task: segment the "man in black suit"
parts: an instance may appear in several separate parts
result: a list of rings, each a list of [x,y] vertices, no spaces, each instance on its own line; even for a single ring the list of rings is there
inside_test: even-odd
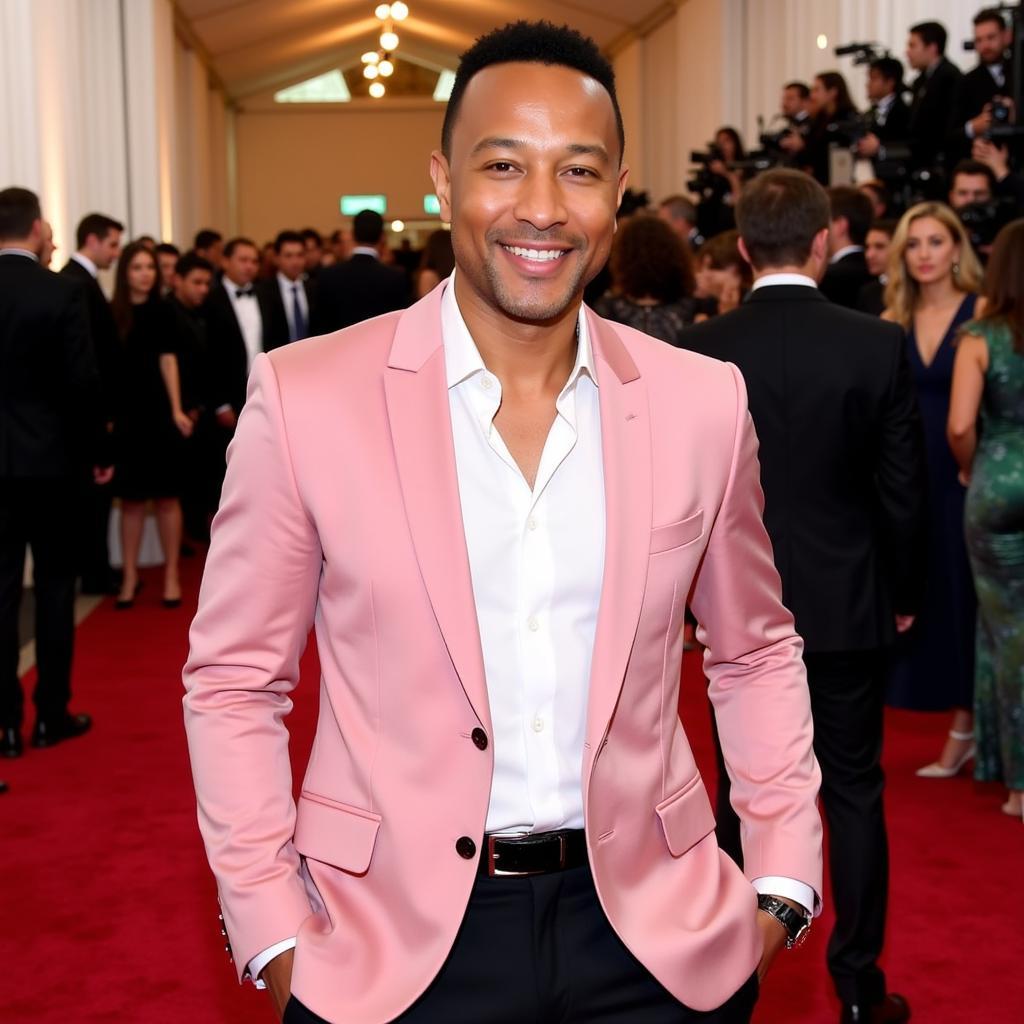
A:
[[[104,452],[106,435],[95,356],[90,342],[84,290],[67,277],[54,274],[39,265],[43,233],[39,199],[26,189],[10,188],[0,192],[0,434],[0,746],[0,755],[21,756],[24,694],[18,677],[19,645],[18,621],[27,544],[33,552],[38,678],[34,693],[36,720],[32,736],[33,746],[43,747],[84,734],[92,725],[89,716],[68,711],[74,630],[76,485],[83,467],[110,463]],[[96,481],[107,483],[114,472],[109,467],[93,470]]]
[[[829,264],[820,284],[820,290],[830,301],[854,309],[858,308],[858,300],[861,289],[870,282],[872,276],[868,270],[864,250],[867,234],[873,219],[872,201],[860,190],[851,186],[834,186],[828,189],[830,216],[828,239]]]
[[[868,98],[872,105],[868,113],[870,132],[857,143],[857,155],[872,160],[876,176],[889,177],[887,165],[899,161],[905,154],[910,135],[910,109],[903,99],[903,66],[896,58],[884,57],[872,61],[869,67],[866,89]]]
[[[814,747],[824,776],[821,795],[830,832],[830,869],[837,921],[828,948],[829,968],[843,1006],[841,1021],[905,1021],[910,1015],[905,999],[887,994],[885,977],[877,965],[885,930],[888,866],[881,764],[885,651],[916,609],[925,486],[922,435],[901,331],[897,326],[828,303],[814,285],[827,260],[829,205],[825,192],[806,174],[776,169],[759,176],[745,188],[737,207],[742,252],[755,269],[755,288],[741,308],[684,332],[683,346],[738,365],[747,385],[750,411],[759,436],[765,520],[782,580],[783,597],[804,640],[815,734]],[[719,824],[733,813],[720,791]]]
[[[406,307],[410,299],[410,286],[408,277],[402,269],[383,265],[379,259],[384,231],[383,219],[376,212],[364,210],[353,218],[353,235],[355,243],[351,258],[344,263],[325,268],[320,272],[317,283],[318,316],[316,333],[329,333],[382,314]]]
[[[60,273],[77,282],[84,292],[91,338],[100,379],[102,404],[109,431],[112,425],[120,341],[110,305],[98,281],[98,271],[109,269],[119,257],[123,224],[104,214],[91,212],[81,220],[76,231],[76,249]],[[80,572],[83,594],[106,594],[117,591],[109,561],[108,532],[112,497],[109,486],[101,486],[87,478],[83,484],[79,547]]]
[[[1007,99],[1013,96],[1012,67],[1008,53],[1012,45],[1012,33],[998,9],[989,8],[981,11],[974,17],[974,47],[979,64],[961,78],[955,99],[950,130],[957,157],[969,156],[973,141],[984,136],[993,125],[993,102],[997,97]]]
[[[314,288],[309,278],[305,275],[306,253],[303,235],[293,231],[281,231],[273,242],[277,274],[258,285],[263,307],[267,312],[267,321],[264,326],[265,349],[269,350],[310,336],[310,323],[314,316]]]
[[[939,22],[921,22],[910,29],[906,53],[910,66],[919,73],[912,85],[912,96],[910,126],[911,162],[915,169],[930,169],[944,164],[950,137],[951,114],[963,74],[945,55],[947,36],[945,28]]]

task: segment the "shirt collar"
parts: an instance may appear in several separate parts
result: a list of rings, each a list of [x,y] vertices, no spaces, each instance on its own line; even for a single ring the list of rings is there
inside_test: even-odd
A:
[[[756,291],[760,288],[779,285],[796,285],[817,288],[817,284],[811,277],[796,273],[771,273],[758,278],[753,284],[752,291]]]
[[[877,109],[882,113],[888,112],[895,102],[897,97],[895,91],[880,99],[877,104]]]
[[[98,277],[98,268],[92,260],[80,252],[74,252],[70,258],[74,260],[87,270],[94,279]]]
[[[4,247],[0,249],[0,256],[13,256],[26,257],[38,263],[39,259],[38,255],[32,251],[17,247]]]
[[[370,246],[355,246],[352,251],[352,256],[359,255],[366,255],[378,260],[381,258],[378,250]]]
[[[855,253],[863,252],[863,246],[857,245],[848,245],[838,250],[830,259],[830,264],[835,264],[848,255]]]
[[[445,282],[441,303],[442,336],[445,353],[447,386],[450,390],[469,378],[487,369],[462,315],[456,298],[454,284],[456,271]],[[586,373],[597,386],[593,355],[584,309],[581,304],[577,322],[578,337],[576,362],[562,393],[573,386],[581,374]]]
[[[304,279],[301,277],[293,281],[279,271],[278,271],[276,275],[280,288],[284,289],[290,292],[293,287],[297,286],[302,287],[304,283]]]

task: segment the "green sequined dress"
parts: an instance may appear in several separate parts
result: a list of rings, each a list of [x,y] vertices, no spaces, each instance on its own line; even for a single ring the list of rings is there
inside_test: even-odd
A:
[[[978,597],[978,618],[976,638],[975,708],[978,749],[975,776],[981,780],[1004,782],[1009,789],[1024,790],[1024,355],[1014,350],[1014,339],[1007,325],[978,321],[967,327],[968,332],[986,340],[989,358],[980,413],[979,436],[965,508],[965,534]]]

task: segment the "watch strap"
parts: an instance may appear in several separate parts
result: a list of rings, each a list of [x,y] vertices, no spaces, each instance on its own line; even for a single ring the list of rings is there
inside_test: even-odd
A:
[[[804,913],[796,909],[777,897],[769,895],[759,895],[757,901],[759,910],[770,915],[780,922],[787,931],[787,948],[792,949],[802,944],[810,929],[810,918]]]

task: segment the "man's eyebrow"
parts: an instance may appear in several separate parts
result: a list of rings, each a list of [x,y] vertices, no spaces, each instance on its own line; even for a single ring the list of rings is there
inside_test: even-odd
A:
[[[481,140],[474,146],[471,155],[474,156],[487,149],[503,149],[514,150],[526,148],[528,144],[525,141],[507,137],[489,137]],[[572,143],[566,146],[567,152],[580,156],[592,156],[605,162],[610,160],[607,149],[601,144]]]

